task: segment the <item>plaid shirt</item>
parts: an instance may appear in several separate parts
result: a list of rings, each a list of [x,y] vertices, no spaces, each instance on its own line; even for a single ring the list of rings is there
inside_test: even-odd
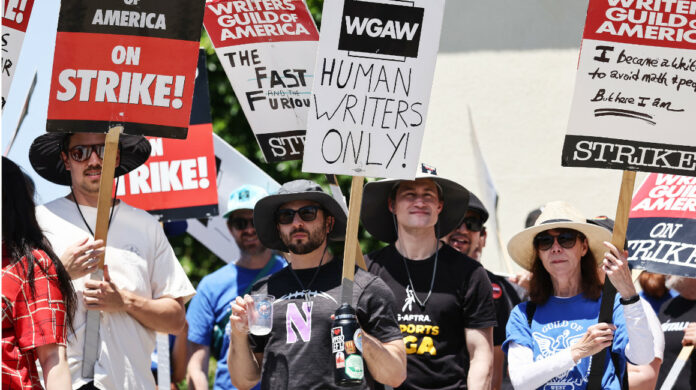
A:
[[[32,295],[25,270],[27,266],[26,257],[14,264],[6,254],[3,244],[2,265],[2,389],[42,389],[35,362],[38,356],[35,348],[43,345],[54,344],[66,345],[66,311],[62,294],[59,289],[55,267],[46,253],[40,250],[33,250],[34,257],[49,273],[44,275],[38,265],[34,266],[35,295]]]

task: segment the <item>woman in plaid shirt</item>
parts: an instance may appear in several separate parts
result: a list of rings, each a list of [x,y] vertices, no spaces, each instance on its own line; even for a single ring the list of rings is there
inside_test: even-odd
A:
[[[35,362],[38,357],[43,370],[43,379],[48,388],[71,389],[71,379],[66,357],[66,342],[67,330],[72,328],[72,320],[76,303],[76,296],[68,275],[41,231],[35,217],[35,206],[33,200],[33,186],[25,178],[19,167],[4,156],[2,162],[2,375],[2,389],[42,389]]]

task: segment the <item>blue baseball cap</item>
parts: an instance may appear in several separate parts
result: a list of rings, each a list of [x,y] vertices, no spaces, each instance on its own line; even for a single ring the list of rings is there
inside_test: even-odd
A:
[[[244,209],[253,210],[257,202],[268,195],[267,191],[260,187],[253,185],[243,185],[230,194],[227,205],[227,212],[222,216],[227,219],[231,213],[237,210]]]

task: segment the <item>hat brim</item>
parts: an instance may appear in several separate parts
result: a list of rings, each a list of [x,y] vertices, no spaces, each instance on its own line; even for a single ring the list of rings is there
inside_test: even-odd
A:
[[[572,229],[580,232],[587,237],[589,248],[599,265],[603,260],[606,249],[603,244],[604,241],[611,241],[612,234],[605,228],[587,223],[569,222],[560,222],[544,223],[530,227],[518,233],[509,240],[507,248],[510,256],[518,265],[530,272],[536,257],[533,240],[536,235],[544,231],[554,229]]]
[[[50,132],[37,137],[33,142],[29,151],[29,159],[33,168],[40,176],[49,181],[61,185],[71,185],[72,183],[70,172],[66,169],[62,159],[61,154],[63,147],[63,142],[68,133],[58,133]],[[120,162],[119,166],[115,169],[115,177],[123,175],[135,169],[147,161],[151,152],[151,146],[149,142],[145,137],[141,136],[122,134],[119,138]]]
[[[365,184],[361,211],[361,220],[366,230],[374,237],[383,242],[392,243],[396,241],[398,237],[394,224],[393,216],[388,207],[388,199],[394,185],[405,180],[397,179],[385,179],[373,182]],[[439,230],[438,238],[443,237],[459,226],[466,213],[469,200],[469,191],[455,182],[441,177],[430,175],[417,175],[416,179],[424,178],[433,180],[441,187],[444,200],[442,209],[438,217]]]
[[[335,222],[332,231],[328,234],[328,239],[332,241],[345,241],[347,217],[342,207],[328,194],[316,191],[317,192],[305,192],[269,195],[259,200],[254,208],[254,224],[258,238],[266,248],[287,252],[290,251],[281,239],[275,221],[275,211],[283,204],[298,200],[314,201],[320,204],[329,214],[335,218]]]

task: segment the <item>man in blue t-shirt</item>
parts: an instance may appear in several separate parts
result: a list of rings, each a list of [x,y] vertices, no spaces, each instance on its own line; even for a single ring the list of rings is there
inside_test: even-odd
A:
[[[240,256],[238,260],[225,266],[203,278],[197,288],[197,294],[188,307],[187,320],[189,325],[188,338],[189,349],[191,356],[187,366],[189,388],[208,390],[208,363],[211,355],[218,361],[213,389],[227,390],[236,388],[232,385],[227,366],[227,351],[229,347],[229,326],[230,304],[237,296],[242,296],[250,291],[253,284],[260,279],[283,268],[286,263],[282,257],[262,245],[253,226],[253,209],[257,201],[267,195],[266,191],[259,187],[251,185],[245,185],[230,194],[227,212],[225,216],[229,230],[240,250]]]

